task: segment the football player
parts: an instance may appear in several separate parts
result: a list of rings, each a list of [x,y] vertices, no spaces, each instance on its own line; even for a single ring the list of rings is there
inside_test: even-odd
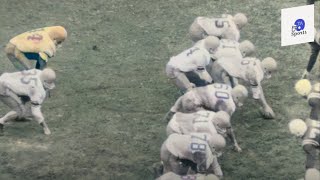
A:
[[[313,85],[311,93],[309,94],[307,99],[308,99],[309,106],[311,107],[311,110],[309,118],[306,123],[308,125],[308,129],[303,139],[303,148],[307,154],[307,158],[306,167],[307,169],[311,168],[315,168],[320,169],[320,161],[319,157],[320,143],[320,121],[319,117],[320,109],[320,83],[317,83]]]
[[[53,26],[51,27],[46,27],[29,31],[21,34],[11,39],[9,43],[6,46],[5,51],[7,56],[17,70],[27,70],[35,68],[40,70],[44,69],[46,66],[49,58],[55,56],[57,47],[65,40],[67,36],[67,32],[64,27],[60,26]],[[31,61],[36,61],[35,67],[32,65]]]
[[[272,58],[268,57],[261,61],[258,59],[250,57],[240,59],[234,58],[222,58],[218,59],[215,70],[213,78],[214,82],[221,82],[229,84],[234,87],[238,82],[233,80],[233,78],[241,79],[245,83],[250,85],[253,96],[253,98],[259,101],[263,108],[263,113],[264,117],[269,118],[275,118],[275,115],[272,109],[267,102],[265,98],[261,84],[262,79],[270,79],[272,75],[277,69],[277,65],[276,61]]]
[[[205,67],[210,63],[210,54],[213,54],[219,45],[219,41],[217,37],[210,36],[205,39],[205,44],[204,48],[193,47],[184,51],[178,55],[170,58],[170,60],[166,66],[166,71],[167,75],[175,84],[180,90],[184,91],[192,89],[195,85],[191,83],[186,75],[186,73],[190,72],[194,72],[199,78],[211,84],[212,80]]]
[[[314,42],[309,42],[309,44],[311,47],[311,55],[310,55],[308,64],[301,78],[302,79],[307,79],[317,60],[319,54],[320,48],[320,31],[315,30],[315,38]]]
[[[156,179],[157,180],[219,180],[219,178],[213,174],[206,175],[202,174],[187,175],[183,176],[178,175],[172,172],[169,172]]]
[[[312,86],[311,92],[307,97],[309,105],[311,108],[311,113],[305,124],[302,120],[294,120],[290,121],[289,126],[290,131],[295,135],[303,138],[303,148],[307,155],[306,162],[306,169],[317,168],[315,169],[320,169],[320,161],[319,157],[320,145],[320,121],[319,117],[320,97],[320,83],[317,83]],[[309,90],[308,83],[300,83],[300,85],[307,85],[304,91],[303,87],[299,87],[299,82],[301,82],[304,80],[300,80],[296,85],[296,89],[298,93],[302,95],[306,94]]]
[[[191,40],[195,43],[200,40],[203,39],[208,36],[215,36],[220,38],[221,39],[229,39],[237,41],[239,41],[240,37],[240,31],[247,23],[247,18],[244,14],[240,13],[238,13],[233,16],[229,15],[224,15],[224,16],[220,18],[198,17],[196,18],[192,24],[189,29],[189,33]]]
[[[251,57],[254,55],[255,51],[255,46],[248,40],[243,41],[240,43],[236,41],[228,39],[221,39],[220,42],[220,44],[215,53],[210,56],[214,59],[212,60],[216,60],[223,57],[233,57],[238,58],[247,57]],[[193,46],[198,47],[204,47],[204,39],[199,41]]]
[[[41,111],[41,105],[44,101],[47,95],[48,91],[53,89],[55,86],[55,81],[56,77],[55,72],[51,69],[47,68],[42,71],[34,69],[28,70],[12,73],[5,73],[0,76],[0,100],[12,110],[0,119],[0,133],[3,134],[4,123],[11,120],[26,118],[32,118],[38,122],[43,128],[45,134],[47,135],[51,134],[51,133],[44,119],[43,115]],[[27,105],[31,102],[31,106]]]
[[[233,88],[226,84],[214,83],[215,84],[208,85],[204,87],[198,87],[193,89],[182,96],[176,101],[174,105],[170,110],[169,115],[172,115],[177,112],[190,113],[205,109],[208,110],[215,111],[213,112],[223,111],[227,112],[230,116],[234,113],[236,106],[242,106],[244,101],[248,95],[247,89],[243,85],[239,85]]]
[[[223,111],[216,112],[208,111],[199,111],[194,113],[181,113],[179,112],[174,115],[170,121],[167,126],[167,134],[168,136],[173,133],[184,134],[189,134],[195,132],[203,133],[207,133],[212,135],[218,133],[224,137],[229,136],[233,143],[236,151],[240,152],[241,149],[237,142],[231,126],[230,118],[229,114]]]
[[[163,144],[161,148],[161,159],[163,166],[164,174],[171,171],[179,175],[187,175],[190,170],[196,173],[209,173],[213,172],[213,173],[218,176],[222,178],[223,174],[217,158],[216,153],[221,152],[225,146],[226,143],[224,138],[221,135],[217,134],[213,137],[211,135],[204,133],[192,133],[189,135],[171,134]]]

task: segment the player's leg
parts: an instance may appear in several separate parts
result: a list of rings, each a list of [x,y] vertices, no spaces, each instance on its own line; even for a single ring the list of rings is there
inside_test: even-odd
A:
[[[303,79],[308,78],[308,76],[315,64],[320,50],[320,46],[316,43],[314,42],[310,42],[312,43],[309,43],[311,47],[311,54],[309,59],[308,64],[305,71],[304,72],[301,78]]]
[[[205,86],[208,84],[205,80],[201,79],[199,75],[197,73],[193,72],[188,72],[185,74],[189,81],[195,85],[196,87],[200,87]]]
[[[184,166],[182,162],[178,159],[180,158],[174,156],[166,147],[165,143],[164,143],[161,148],[161,153],[160,153],[162,164],[163,162],[163,174],[167,173],[168,172],[173,172],[180,175],[185,175],[188,171],[189,167]]]
[[[195,87],[195,85],[189,81],[189,80],[184,72],[176,71],[175,72],[175,76],[176,78],[174,80],[175,83],[178,88],[183,91],[186,91]]]
[[[28,58],[24,55],[24,53],[17,49],[16,46],[10,43],[6,45],[5,51],[7,55],[7,56],[12,63],[14,65],[16,69],[21,71],[22,70],[27,70],[32,68],[31,63],[30,63]]]
[[[167,75],[170,79],[180,90],[185,91],[188,89],[190,89],[195,86],[189,81],[184,72],[181,72],[180,70],[173,67],[169,65],[167,65],[166,68],[166,73]]]
[[[307,5],[314,4],[315,2],[315,0],[307,0]]]
[[[16,98],[13,98],[9,96],[4,96],[0,95],[0,101],[1,101],[11,109],[13,110],[9,112],[6,115],[1,118],[0,119],[0,131],[1,135],[3,133],[4,123],[8,121],[14,120],[18,118],[21,118],[23,115],[24,110],[23,110],[21,106],[21,102],[18,102]]]
[[[303,147],[303,148],[306,153],[306,169],[313,168],[319,169],[320,167],[319,150],[317,149],[316,148],[313,144],[305,144]]]
[[[36,67],[34,68],[41,70],[45,69],[47,66],[47,64],[45,60],[43,60],[39,55],[39,59],[37,60]]]

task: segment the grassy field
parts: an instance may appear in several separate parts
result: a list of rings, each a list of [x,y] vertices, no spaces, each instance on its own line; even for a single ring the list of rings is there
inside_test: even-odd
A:
[[[259,0],[203,0],[199,1],[185,0],[137,0],[133,1],[117,0],[30,0],[26,1],[16,0],[0,0],[0,42],[1,48],[0,57],[1,61],[0,72],[15,70],[4,54],[4,46],[14,35],[36,28],[54,25],[61,25],[67,28],[69,37],[55,57],[50,60],[49,65],[57,71],[57,87],[42,107],[47,122],[52,132],[50,136],[43,135],[40,127],[34,122],[13,122],[5,126],[5,136],[0,137],[0,180],[21,179],[25,180],[44,179],[113,179],[117,180],[134,179],[138,180],[153,179],[152,165],[160,160],[160,147],[165,138],[166,123],[160,120],[179,96],[178,90],[165,78],[164,67],[170,57],[191,46],[191,42],[187,36],[188,28],[196,16],[242,13],[247,14],[250,24],[243,29],[241,39],[250,39],[257,46],[257,57],[262,58],[271,56],[278,60],[280,71],[269,81],[264,82],[265,93],[277,116],[276,120],[265,120],[261,118],[255,102],[248,100],[243,108],[237,110],[233,117],[233,123],[239,143],[243,149],[243,153],[237,153],[228,148],[221,161],[226,180],[288,180],[297,179],[303,177],[305,156],[299,141],[288,133],[287,124],[290,118],[306,118],[310,111],[305,100],[299,97],[292,88],[304,69],[310,52],[307,44],[284,47],[280,47],[280,9],[303,5],[305,0],[277,0],[273,1]],[[3,115],[9,110],[1,104],[0,114]],[[319,69],[315,67],[311,78],[316,79]]]

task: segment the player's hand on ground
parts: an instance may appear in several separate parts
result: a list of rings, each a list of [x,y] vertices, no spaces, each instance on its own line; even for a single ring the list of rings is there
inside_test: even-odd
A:
[[[263,113],[264,118],[270,119],[274,119],[275,118],[275,114],[270,106],[266,106],[263,110],[262,115]]]
[[[51,133],[50,129],[46,128],[44,128],[44,134],[46,135],[50,135]]]
[[[242,150],[238,144],[235,144],[234,146],[234,150],[237,152],[242,152]]]

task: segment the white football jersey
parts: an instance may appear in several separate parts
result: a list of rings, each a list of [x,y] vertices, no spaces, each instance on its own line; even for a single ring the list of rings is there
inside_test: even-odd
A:
[[[240,31],[238,30],[236,25],[233,20],[232,16],[229,15],[224,17],[219,18],[215,18],[201,17],[196,18],[196,22],[201,26],[208,35],[216,36],[220,38],[224,38],[233,40],[238,41],[239,41],[240,37]]]
[[[202,67],[203,68],[207,66],[210,62],[210,57],[211,59],[209,52],[205,49],[197,47],[193,47],[184,51],[178,55],[173,57],[172,56],[170,60],[167,65],[175,68],[178,69],[183,72],[189,72],[197,70],[198,67]]]
[[[217,61],[217,62],[227,73],[233,77],[242,79],[243,80],[251,84],[259,83],[263,80],[264,76],[264,72],[262,67],[261,62],[259,59],[248,57],[240,59],[241,58],[222,58]],[[246,76],[248,71],[254,71],[255,73],[255,79],[250,79]],[[254,82],[250,82],[253,81],[255,81]]]
[[[213,158],[212,150],[213,146],[210,142],[212,142],[212,136],[208,134],[204,133],[192,133],[189,135],[171,134],[164,143],[169,152],[175,156],[180,158],[181,159],[187,159],[192,161],[195,162],[193,158],[193,153],[200,151],[205,153],[206,155],[207,163],[206,161],[207,168],[209,168],[213,161],[214,156]]]
[[[214,54],[214,59],[219,59],[223,57],[229,57],[238,58],[242,58],[242,56],[241,52],[239,48],[239,43],[237,41],[233,40],[225,39],[221,39],[220,41],[220,45],[217,49],[217,50]]]
[[[217,131],[215,127],[212,122],[212,120],[215,114],[215,112],[209,111],[197,111],[199,112],[191,113],[184,113],[178,112],[174,115],[170,121],[167,126],[167,129],[170,129],[175,133],[182,134],[189,134],[193,132],[205,133],[212,134],[217,134]],[[169,132],[168,130],[166,131]]]
[[[3,87],[8,89],[10,90],[19,96],[28,96],[33,104],[42,104],[44,100],[46,97],[46,92],[43,87],[42,83],[40,79],[40,76],[41,70],[32,69],[31,70],[27,70],[11,73],[5,73],[0,76],[0,83]]]
[[[195,88],[191,91],[196,91],[198,96],[201,100],[201,104],[207,109],[214,111],[214,112],[223,111],[227,112],[230,116],[235,112],[236,106],[233,100],[231,92],[232,88],[228,85],[226,84],[214,83],[215,84],[208,85],[204,87]]]

